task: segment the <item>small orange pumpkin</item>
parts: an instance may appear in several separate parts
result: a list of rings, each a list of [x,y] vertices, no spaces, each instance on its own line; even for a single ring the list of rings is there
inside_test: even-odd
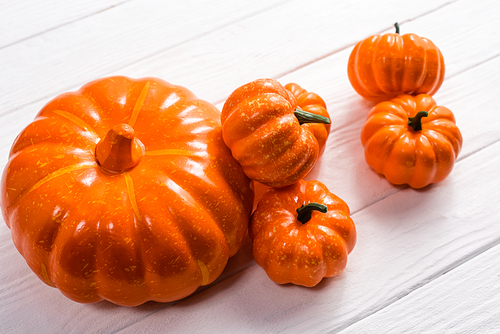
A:
[[[369,100],[378,102],[391,99],[403,94],[411,94],[416,95],[422,93],[432,95],[439,89],[444,79],[445,71],[444,59],[439,49],[429,39],[420,37],[414,34],[399,35],[399,25],[396,22],[396,33],[389,33],[382,35],[374,35],[356,44],[349,58],[348,65],[348,76],[352,86],[360,95]]]
[[[322,153],[330,131],[330,120],[325,103],[317,94],[308,92],[296,84],[289,84],[284,87],[274,79],[259,79],[238,88],[229,96],[224,105],[221,115],[223,138],[235,158],[239,162],[247,176],[256,181],[271,187],[282,187],[296,182],[308,174]]]
[[[47,104],[32,123],[25,128],[15,141],[1,183],[2,211],[16,247],[39,278],[47,284],[57,288],[70,299],[84,303],[96,302],[104,299],[117,304],[131,306],[151,300],[163,302],[178,300],[191,294],[200,286],[213,282],[222,272],[229,257],[237,252],[246,233],[253,200],[252,182],[245,175],[222,140],[219,111],[212,105],[195,97],[188,89],[154,78],[132,79],[121,77],[109,77],[91,82],[76,92],[62,94]]]
[[[365,150],[365,158],[368,164],[377,172],[384,175],[388,181],[394,184],[408,184],[414,188],[422,188],[431,183],[436,183],[445,179],[452,170],[455,161],[461,149],[463,139],[460,131],[456,125],[454,115],[447,107],[437,106],[435,101],[430,95],[422,94],[417,96],[403,95],[389,101],[381,102],[371,109],[361,134],[361,140]]]
[[[275,282],[279,284],[291,283],[311,287],[316,285],[325,277],[331,277],[340,274],[346,267],[348,254],[352,251],[356,242],[356,231],[354,223],[350,217],[349,207],[343,200],[331,193],[325,185],[318,181],[307,181],[301,180],[296,183],[282,188],[271,188],[264,194],[251,218],[249,233],[253,243],[253,253],[256,263],[264,268],[268,276]]]

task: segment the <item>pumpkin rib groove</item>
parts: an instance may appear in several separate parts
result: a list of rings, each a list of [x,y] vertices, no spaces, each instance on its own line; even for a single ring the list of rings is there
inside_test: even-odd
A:
[[[15,204],[23,198],[26,195],[37,189],[46,183],[56,178],[71,172],[79,170],[95,168],[97,167],[95,163],[88,162],[86,163],[79,163],[67,166],[59,169],[49,174],[37,182],[29,188],[24,190],[15,200],[11,202],[11,206]]]
[[[418,90],[420,86],[421,88],[427,78],[428,58],[428,50],[426,49],[424,53],[423,64],[421,70],[421,79],[415,85],[415,90],[414,88],[411,92],[411,94],[415,94]]]
[[[386,162],[391,152],[402,134],[397,135],[397,134],[381,142],[383,143],[379,145],[379,137],[385,137],[384,128],[379,128],[373,135],[369,137],[366,143],[366,150],[370,150],[370,147],[379,147],[377,156],[379,156],[379,158],[376,166],[371,166],[379,173],[383,173],[383,168],[382,166],[386,165]],[[400,130],[396,132],[402,132],[401,127],[394,126],[393,129]]]
[[[434,149],[427,136],[426,137],[423,132],[416,141],[415,149],[417,156],[415,166],[415,170],[413,174],[410,178],[408,184],[427,184],[431,182],[435,177],[437,171],[436,168],[428,168],[429,165],[434,166],[438,163],[437,156]]]
[[[199,204],[195,206],[195,200],[188,190],[176,183],[179,188],[177,191],[171,191],[171,197],[176,196],[184,203],[182,209],[174,209],[176,206],[167,205],[167,209],[170,213],[172,222],[176,222],[176,226],[179,234],[186,243],[187,246],[193,255],[192,262],[198,267],[201,278],[201,286],[204,281],[206,286],[210,280],[209,275],[208,263],[200,260],[205,254],[197,254],[194,252],[197,247],[195,247],[203,242],[199,238],[206,240],[206,243],[212,243],[211,240],[215,240],[223,238],[225,242],[220,244],[220,246],[228,245],[229,242],[219,225],[209,210],[200,208]],[[187,203],[189,203],[188,210],[191,209],[194,213],[196,210],[198,219],[203,221],[205,225],[210,224],[209,227],[204,226],[205,231],[193,237],[192,233],[194,232],[195,226],[193,225],[190,231],[181,227],[183,226],[187,226],[185,222],[181,225],[179,220],[182,215]],[[229,258],[229,247],[226,247],[226,254],[222,254],[222,257]],[[181,188],[184,193],[183,195],[180,190]],[[170,181],[175,182],[171,177]],[[204,214],[206,218],[202,219]],[[216,259],[213,256],[211,260]],[[170,189],[173,189],[170,184]]]
[[[205,152],[197,151],[193,151],[181,149],[161,149],[163,150],[159,150],[145,151],[145,155],[150,156],[163,156],[161,157],[170,156],[175,156],[196,157],[205,157]]]
[[[151,82],[147,80],[139,95],[135,104],[134,105],[128,124],[133,128],[143,107],[145,102],[146,97],[149,91],[149,89]]]
[[[237,138],[233,145],[233,155],[250,168],[259,168],[270,163],[266,161],[259,161],[262,159],[262,155],[271,147],[276,146],[276,141],[280,139],[281,135],[287,135],[287,140],[289,135],[294,136],[290,138],[290,142],[284,143],[279,141],[280,149],[276,155],[273,150],[273,158],[279,159],[286,151],[288,149],[292,148],[294,143],[298,140],[299,135],[296,131],[296,127],[293,125],[288,125],[286,121],[281,117],[277,117],[267,122],[274,128],[278,128],[280,132],[275,132],[269,133],[266,128],[267,123],[263,124],[247,136]],[[231,122],[226,124],[232,125]],[[281,125],[285,122],[285,126]]]
[[[423,131],[424,134],[428,131],[438,133],[444,137],[445,137],[448,142],[452,145],[455,156],[458,156],[461,150],[461,146],[459,138],[461,138],[461,134],[457,132],[453,122],[446,120],[448,121],[434,122],[425,124],[425,128]]]
[[[305,257],[311,259],[312,255],[314,254],[312,261],[307,261],[307,263],[312,263],[307,265],[317,269],[310,273],[308,278],[313,281],[309,285],[315,285],[319,283],[323,277],[327,277],[327,269],[325,260],[324,255],[323,246],[320,239],[313,233],[313,229],[317,231],[317,226],[314,224],[310,224],[307,229],[307,238],[308,242],[307,244],[303,243],[301,244],[307,247],[307,251],[305,251],[305,254],[300,254],[301,251],[304,252],[304,249],[294,251],[294,257],[298,258]],[[296,277],[301,277],[300,272],[304,270],[304,267],[300,266],[295,266],[297,267],[293,269],[296,271]],[[298,243],[296,247],[299,247]]]
[[[274,267],[279,267],[280,261],[286,260],[291,252],[286,250],[289,244],[282,242],[283,238],[287,240],[284,236],[288,236],[293,228],[294,223],[289,223],[285,225],[281,224],[278,226],[274,227],[270,224],[262,227],[259,233],[255,234],[254,244],[254,248],[258,252],[253,254],[256,256],[256,260],[265,270],[278,270]],[[259,245],[264,245],[273,249],[273,252],[261,251]],[[278,276],[282,276],[281,272]]]
[[[331,253],[338,249],[344,249],[346,254],[348,245],[338,231],[327,226],[323,225],[315,224],[314,227],[315,231],[310,233],[317,239],[316,243],[320,248],[321,253],[322,257],[321,262],[322,260],[322,269],[319,280],[323,277],[330,277],[338,273],[331,266],[332,263],[338,263],[337,259]],[[322,238],[321,243],[317,235],[320,235]],[[328,261],[328,259],[333,257],[335,259]],[[324,224],[324,219],[321,223]],[[342,271],[345,267],[341,269]]]
[[[84,220],[78,219],[81,224],[72,223],[76,217],[80,216],[81,212],[77,206],[72,207],[67,207],[63,212],[57,232],[54,237],[50,252],[47,255],[48,270],[49,276],[56,287],[67,297],[73,299],[69,291],[64,291],[64,287],[68,280],[68,272],[66,267],[62,263],[61,255],[63,257],[68,234],[73,236]],[[103,191],[104,185],[97,182],[95,182],[89,185],[91,191],[85,193],[83,188],[73,194],[75,200],[82,204],[93,202],[93,211],[96,212],[104,211],[104,202],[100,200],[96,200],[96,195],[102,195],[106,192]],[[94,249],[93,255],[89,255],[89,260],[94,259],[93,265],[89,264],[85,269],[92,270],[91,275],[86,279],[93,282],[98,282],[99,272],[96,272],[96,263],[98,263],[101,253],[97,243]],[[89,284],[90,289],[86,292],[93,290],[94,292],[92,299],[98,301],[103,299],[99,293],[99,286],[96,284]],[[94,238],[100,238],[96,234]],[[96,222],[98,227],[100,222]],[[95,173],[99,173],[97,169]],[[70,179],[74,179],[72,176]]]
[[[90,133],[95,137],[96,142],[96,144],[99,139],[99,137],[96,131],[88,124],[82,119],[75,115],[67,111],[61,110],[55,110],[52,112],[66,119],[75,124],[81,128],[86,130]]]
[[[218,188],[214,183],[210,183],[206,180],[199,178],[194,175],[190,175],[191,179],[190,182],[179,182],[184,179],[184,175],[180,173],[171,173],[167,177],[169,181],[173,182],[180,191],[173,192],[173,190],[171,195],[181,197],[180,190],[189,196],[189,200],[183,196],[185,203],[198,203],[194,208],[199,209],[201,212],[206,213],[212,228],[215,227],[222,232],[223,230],[218,222],[219,217],[215,215],[214,209],[206,204],[211,203],[217,203],[217,207],[221,201],[225,200],[221,198],[209,197],[210,192],[205,189],[215,189],[216,187],[220,190],[220,185]],[[198,194],[202,192],[202,189],[206,197],[201,200],[194,194]],[[232,188],[226,188],[226,190],[230,190],[232,193]],[[227,239],[226,242],[230,243]],[[225,240],[226,236],[224,236]]]
[[[65,111],[75,117],[80,119],[91,127],[99,139],[103,138],[106,134],[107,127],[100,123],[109,123],[103,119],[103,115],[106,115],[106,107],[104,104],[108,101],[101,101],[100,99],[96,99],[90,94],[89,90],[84,88],[78,92],[74,92],[66,93],[62,95],[60,104],[62,104],[66,107],[63,109],[56,105],[57,109]],[[51,111],[53,101],[48,104],[39,114],[43,114]],[[84,121],[83,116],[88,116],[96,125],[91,125],[88,121]],[[83,100],[79,103],[75,103],[72,99]],[[93,111],[85,110],[85,106]],[[68,105],[64,105],[65,101]],[[73,106],[73,110],[69,109]],[[79,113],[83,115],[78,116]],[[109,128],[111,128],[110,124]]]
[[[60,146],[65,145],[70,147],[75,150],[88,151],[93,153],[92,150],[99,138],[94,136],[91,132],[87,131],[81,132],[75,131],[65,124],[59,125],[60,121],[63,120],[78,128],[78,125],[56,114],[50,114],[52,115],[41,116],[37,116],[33,122],[29,124],[17,138],[12,147],[9,158],[11,159],[19,152],[25,150],[29,151],[39,146],[52,145]],[[78,134],[78,138],[74,140],[66,138],[70,134],[66,131],[71,129],[73,134]],[[33,134],[40,127],[45,128],[45,132],[41,134],[39,133]],[[62,133],[62,129],[67,132]]]
[[[181,186],[182,182],[178,182],[183,179],[183,175],[180,173],[169,174],[169,179],[177,185],[181,189],[187,194],[192,197],[191,193],[204,193],[204,200],[198,202],[198,205],[203,207],[205,212],[210,216],[210,220],[217,229],[223,232],[224,238],[232,251],[234,251],[234,247],[228,239],[226,235],[230,230],[224,228],[225,223],[220,219],[226,219],[216,215],[215,209],[204,203],[223,203],[224,199],[218,198],[213,197],[210,193],[202,189],[212,189],[216,187],[214,184],[207,184],[207,180],[204,180],[200,178],[197,178],[193,175],[191,175],[191,180],[188,185],[193,188],[188,188],[185,186]],[[224,190],[232,192],[235,198],[236,196],[230,187],[229,187]],[[197,180],[198,181],[194,181],[193,178]],[[221,191],[220,186],[218,190]]]
[[[142,221],[142,216],[138,208],[136,197],[135,195],[134,182],[130,174],[131,173],[124,173],[123,175],[125,180],[128,197],[131,205],[135,214],[135,215],[139,221]]]
[[[368,79],[366,82],[361,78],[360,71],[352,71],[356,79],[356,82],[359,86],[360,91],[364,91],[362,95],[373,96],[373,97],[377,96],[378,92],[371,89],[373,87],[367,87]],[[364,41],[359,44],[359,47],[356,46],[356,52],[354,56],[354,68],[363,67],[363,57],[360,56],[362,47],[364,46],[364,43],[369,43]],[[373,73],[371,70],[368,75],[374,80]],[[373,64],[373,54],[368,63]],[[379,39],[375,36],[374,41]]]

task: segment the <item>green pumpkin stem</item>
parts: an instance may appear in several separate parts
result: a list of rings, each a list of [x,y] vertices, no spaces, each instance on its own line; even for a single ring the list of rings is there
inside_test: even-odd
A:
[[[422,129],[422,121],[421,119],[428,116],[428,112],[426,111],[420,111],[413,117],[409,117],[408,120],[408,125],[413,128],[414,131],[421,131]]]
[[[399,24],[397,21],[394,25],[396,30],[395,32],[396,34],[400,34],[400,29]]]
[[[307,223],[311,218],[312,216],[312,212],[314,211],[318,211],[322,213],[326,213],[328,210],[326,206],[318,203],[313,202],[306,205],[302,205],[301,207],[296,210],[298,214],[297,219],[303,224]]]
[[[315,123],[330,124],[331,122],[329,118],[313,113],[305,111],[300,109],[296,109],[294,112],[295,117],[297,118],[300,124],[309,123]]]

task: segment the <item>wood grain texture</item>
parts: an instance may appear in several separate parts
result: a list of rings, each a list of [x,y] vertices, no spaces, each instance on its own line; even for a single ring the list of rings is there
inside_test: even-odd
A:
[[[2,62],[0,69],[0,77],[9,78],[0,82],[0,88],[5,94],[0,115],[40,99],[47,100],[64,91],[76,88],[96,78],[110,75],[124,67],[153,56],[160,52],[204,35],[272,7],[280,4],[284,0],[242,2],[212,1],[204,6],[197,1],[175,1],[145,0],[127,2],[110,10],[99,12],[86,18],[47,32],[35,38],[19,42],[0,50],[0,58]]]
[[[0,20],[2,28],[2,33],[0,36],[0,49],[43,35],[49,31],[58,29],[63,26],[96,14],[97,13],[108,10],[132,0],[106,0],[88,1],[72,3],[55,0],[48,0],[41,2],[37,2],[29,0],[22,0],[13,2],[0,2]]]
[[[0,4],[0,30],[9,32],[0,39],[0,170],[5,166],[12,141],[48,100],[65,91],[78,89],[83,83],[103,76],[121,74],[134,77],[153,76],[185,86],[220,109],[227,95],[239,85],[260,77],[274,77],[284,84],[293,81],[325,98],[333,123],[325,153],[307,179],[318,179],[349,204],[358,230],[358,242],[348,261],[347,269],[338,278],[326,279],[313,290],[292,285],[276,286],[253,260],[249,239],[215,283],[199,290],[196,294],[177,303],[148,303],[131,309],[104,302],[88,305],[75,304],[38,280],[12,244],[8,227],[0,221],[0,262],[4,269],[0,273],[0,332],[13,333],[207,333],[305,333],[457,332],[499,332],[500,301],[497,259],[500,242],[499,214],[500,184],[499,164],[500,146],[498,97],[500,93],[500,4],[493,0],[455,0],[404,2],[392,0],[339,2],[315,0],[275,1],[166,1],[148,0],[86,1],[75,6],[56,0],[37,2],[25,0],[14,5]],[[400,22],[402,33],[412,32],[431,39],[443,52],[447,68],[445,81],[434,99],[454,112],[465,142],[453,172],[444,182],[418,191],[402,186],[392,186],[365,164],[359,133],[372,104],[358,96],[347,80],[347,59],[356,42],[375,33],[392,32],[394,22]]]
[[[500,246],[498,245],[485,251],[469,261],[437,278],[433,281],[411,292],[388,307],[358,322],[340,333],[344,334],[353,333],[359,334],[366,333],[377,333],[442,332],[452,331],[456,333],[496,333],[500,327],[500,322],[496,300],[493,296],[500,294],[500,265],[498,261],[500,254]]]

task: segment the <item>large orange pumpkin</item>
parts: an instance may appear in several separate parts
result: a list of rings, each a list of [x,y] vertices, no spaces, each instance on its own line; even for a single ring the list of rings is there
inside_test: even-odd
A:
[[[133,79],[122,77],[109,77],[91,82],[76,92],[62,94],[47,104],[32,123],[25,128],[15,141],[1,183],[2,211],[16,247],[39,278],[71,299],[82,303],[95,302],[105,299],[120,305],[137,305],[150,300],[165,302],[181,299],[194,292],[199,286],[211,283],[221,274],[229,257],[236,253],[246,232],[253,201],[253,186],[222,140],[219,111],[212,105],[195,97],[190,91],[155,78]]]

